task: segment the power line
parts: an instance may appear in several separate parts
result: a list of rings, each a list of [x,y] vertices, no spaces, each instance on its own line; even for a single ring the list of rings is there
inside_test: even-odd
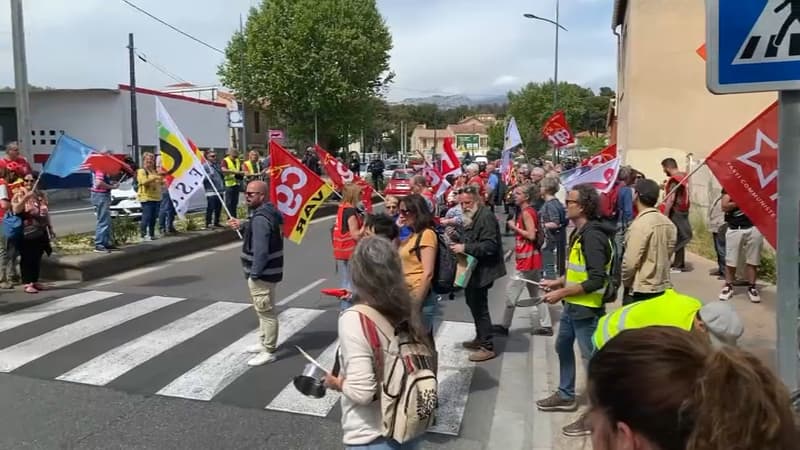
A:
[[[136,54],[139,59],[144,62],[150,65],[157,70],[163,74],[176,81],[180,83],[189,83],[188,81],[174,74],[158,64],[151,60],[143,53],[137,52]]]
[[[121,0],[122,2],[173,30],[193,40],[198,43],[207,47],[219,53],[224,55],[226,53],[224,51],[192,35],[178,28],[143,9],[138,6],[127,0]]]

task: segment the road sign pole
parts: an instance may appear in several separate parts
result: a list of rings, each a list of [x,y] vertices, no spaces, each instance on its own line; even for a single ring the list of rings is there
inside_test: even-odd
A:
[[[779,376],[790,390],[798,389],[798,343],[797,339],[798,313],[798,302],[800,298],[800,253],[798,249],[798,234],[800,214],[800,127],[800,91],[780,91],[779,96],[778,196],[778,235],[777,262],[777,287],[778,299],[776,307],[777,337],[777,363]]]

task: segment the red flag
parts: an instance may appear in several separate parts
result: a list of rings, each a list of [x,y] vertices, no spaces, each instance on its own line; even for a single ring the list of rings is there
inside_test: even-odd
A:
[[[544,126],[542,133],[554,147],[561,147],[575,143],[575,138],[567,122],[563,111],[556,111],[547,121]]]
[[[445,137],[443,145],[443,150],[441,160],[441,172],[444,176],[451,175],[459,176],[462,173],[461,164],[456,151],[453,145],[454,139],[453,137]]]
[[[423,169],[423,173],[428,180],[435,199],[442,196],[443,194],[450,186],[443,175],[432,165],[427,160],[425,166]]]
[[[778,106],[777,102],[769,107],[708,156],[705,161],[709,168],[732,199],[759,230],[775,249],[777,242],[777,230],[776,225],[777,213],[778,141]]]
[[[344,164],[318,145],[315,145],[315,151],[319,159],[322,166],[330,178],[334,186],[339,191],[345,184],[354,182],[356,177],[352,171]]]
[[[354,183],[361,187],[361,200],[366,211],[366,212],[371,213],[373,212],[372,198],[374,191],[373,186],[360,177],[356,177]]]
[[[201,164],[205,164],[206,160],[204,155],[202,151],[200,151],[196,145],[191,139],[187,138],[188,143],[190,147],[193,151],[197,157]]]
[[[270,157],[270,166],[269,170],[270,180],[269,186],[270,194],[270,200],[283,215],[284,223],[284,235],[294,242],[300,243],[316,210],[333,192],[329,185],[316,174],[310,170],[299,160],[276,142],[272,139],[269,143]]]
[[[102,172],[110,176],[115,176],[124,171],[128,173],[133,173],[132,168],[119,159],[112,155],[108,154],[101,154],[93,153],[88,156],[81,168]]]
[[[617,158],[617,148],[616,144],[612,144],[605,148],[597,154],[591,158],[583,160],[581,165],[586,166],[586,165],[593,166],[603,164],[616,158]]]

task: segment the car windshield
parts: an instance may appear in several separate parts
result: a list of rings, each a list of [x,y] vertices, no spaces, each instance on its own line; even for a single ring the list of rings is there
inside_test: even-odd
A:
[[[402,180],[407,180],[411,178],[412,176],[411,172],[405,171],[398,171],[394,172],[392,177],[393,179]]]

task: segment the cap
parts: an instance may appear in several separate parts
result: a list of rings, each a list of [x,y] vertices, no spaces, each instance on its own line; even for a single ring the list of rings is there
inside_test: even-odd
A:
[[[718,347],[724,345],[729,345],[736,346],[738,340],[744,332],[744,328],[741,319],[734,309],[727,303],[720,301],[715,301],[705,304],[699,311],[700,318],[705,325],[708,331],[713,345]]]

